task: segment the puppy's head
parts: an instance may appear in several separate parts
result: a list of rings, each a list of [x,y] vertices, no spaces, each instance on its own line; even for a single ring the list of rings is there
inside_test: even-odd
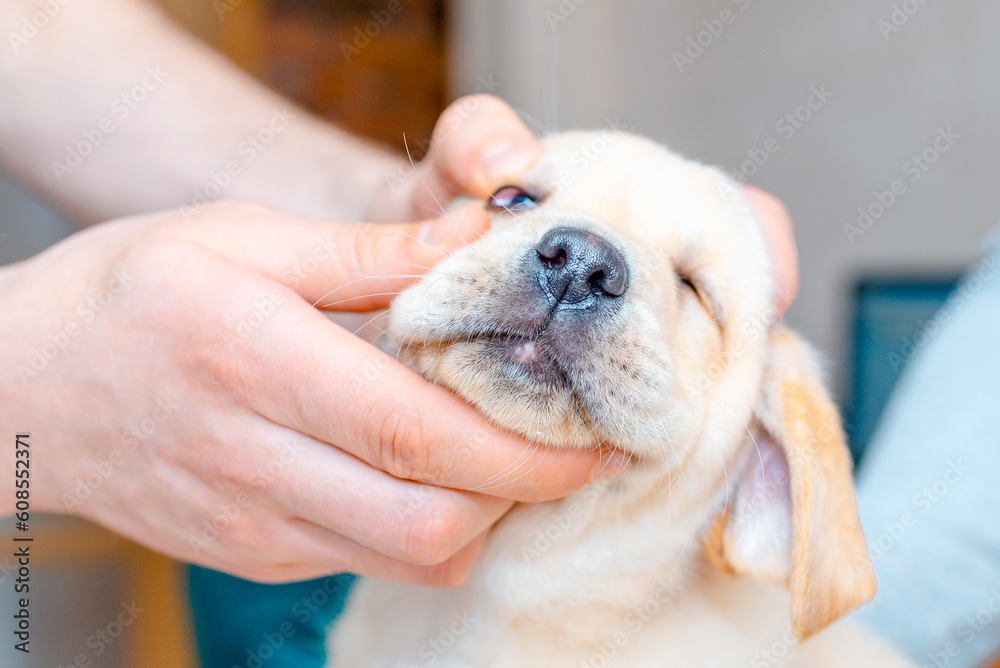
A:
[[[767,313],[771,295],[763,243],[756,223],[738,198],[725,198],[718,173],[689,163],[650,142],[626,134],[566,134],[546,140],[544,155],[532,171],[497,191],[487,206],[492,210],[492,229],[484,237],[438,264],[425,278],[394,301],[389,330],[405,358],[418,372],[463,396],[500,425],[548,445],[586,447],[605,442],[644,457],[666,457],[679,464],[712,401],[691,397],[691,380],[714,363],[744,321]],[[764,337],[734,364],[747,372],[727,373],[742,390],[719,400],[744,414],[757,385]],[[726,391],[713,379],[714,392]]]
[[[647,140],[617,132],[564,134],[545,139],[543,156],[529,172],[498,188],[487,204],[492,214],[492,229],[480,239],[441,262],[393,302],[388,333],[402,360],[429,379],[468,399],[497,424],[543,444],[565,447],[615,447],[629,452],[640,466],[657,466],[666,473],[722,472],[728,463],[746,469],[733,498],[761,500],[759,512],[733,514],[727,506],[708,533],[705,544],[711,560],[723,570],[781,581],[793,589],[793,626],[803,638],[870,596],[873,582],[854,506],[849,460],[834,409],[819,380],[811,353],[789,333],[774,328],[768,261],[760,228],[739,191],[719,172],[684,159]],[[771,495],[758,496],[757,475],[778,485]],[[743,438],[749,434],[757,437],[758,453]]]

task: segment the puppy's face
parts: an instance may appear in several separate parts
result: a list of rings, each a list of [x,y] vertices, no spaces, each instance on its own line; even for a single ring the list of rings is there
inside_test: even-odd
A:
[[[540,443],[588,448],[600,444],[622,448],[640,457],[682,461],[708,423],[731,438],[743,430],[760,382],[771,293],[762,234],[739,194],[715,170],[687,161],[646,140],[622,133],[570,133],[545,140],[543,156],[532,170],[497,192],[488,204],[493,226],[485,236],[444,260],[393,303],[389,332],[403,360],[425,377],[461,395],[498,424]]]

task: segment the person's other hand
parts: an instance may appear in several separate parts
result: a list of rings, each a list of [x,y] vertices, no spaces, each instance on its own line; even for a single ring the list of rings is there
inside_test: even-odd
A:
[[[789,307],[797,295],[799,284],[799,271],[793,223],[788,211],[782,202],[771,194],[753,186],[743,185],[743,194],[755,213],[764,233],[772,265],[772,276],[775,286],[774,308],[778,315],[783,314]]]
[[[428,222],[399,225],[341,224],[291,217],[258,205],[227,203],[208,207],[189,225],[176,214],[157,214],[99,225],[72,237],[28,261],[0,270],[4,346],[1,355],[9,375],[0,386],[0,423],[32,432],[32,490],[36,509],[83,516],[163,553],[257,581],[289,581],[345,571],[428,585],[452,585],[464,579],[489,527],[517,500],[532,501],[560,497],[586,484],[598,462],[599,453],[540,449],[489,424],[476,410],[328,320],[313,303],[362,312],[383,307],[421,272],[489,225],[485,212],[472,206]]]

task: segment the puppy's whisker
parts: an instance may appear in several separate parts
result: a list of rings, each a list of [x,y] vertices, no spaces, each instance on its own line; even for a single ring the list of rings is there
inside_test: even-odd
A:
[[[410,151],[406,137],[404,132],[403,136],[405,152],[410,163],[418,180],[434,201],[440,211],[440,215],[446,215],[447,212],[445,207],[431,188],[427,185],[415,164]]]
[[[375,342],[389,334],[387,329],[374,324],[378,319],[390,314],[388,309],[384,312],[379,313],[368,320],[355,330],[353,333],[356,337],[364,330],[369,327],[374,327],[377,331],[379,335],[375,338]]]
[[[484,484],[470,490],[473,491],[481,492],[497,488],[504,485],[508,485],[519,480],[532,472],[546,457],[548,451],[546,448],[533,466],[516,477],[508,479],[506,474],[500,477],[493,476]],[[533,443],[530,452],[526,449],[524,453],[518,457],[519,461],[526,453],[528,458],[534,455],[540,447],[540,443]],[[520,463],[517,468],[510,471],[511,474],[517,471],[520,467]]]
[[[326,291],[319,299],[322,299],[336,292],[365,281],[400,280],[412,278],[419,279],[422,275],[434,269],[427,269],[421,273],[407,274],[409,273],[389,274],[365,274],[353,272],[345,272],[349,275],[358,277],[343,283],[337,283],[333,288],[334,282],[327,284]]]
[[[483,484],[489,484],[501,479],[513,470],[515,470],[521,466],[522,458],[530,457],[537,448],[538,447],[538,443],[534,441],[530,441],[533,448],[530,452],[526,447],[516,459],[500,471],[494,474],[485,480]]]
[[[386,233],[382,238],[388,238],[392,236],[401,236],[412,240],[444,256],[448,255],[448,252],[441,249],[437,246],[414,234],[392,227],[385,223],[367,222],[357,222],[352,225],[371,227],[382,231]],[[446,212],[442,210],[442,215],[446,215]]]
[[[413,278],[418,279],[427,274],[436,271],[432,268],[425,268],[417,266],[420,268],[425,269],[425,273],[413,274],[407,274],[403,273],[397,274],[388,274],[372,275],[352,273],[347,274],[359,276],[351,281],[339,284],[335,287],[329,289],[314,302],[313,307],[320,301],[330,296],[336,292],[365,281],[385,280],[390,279],[396,280]]]
[[[368,293],[345,298],[341,300],[326,303],[321,305],[313,304],[313,306],[322,309],[333,309],[333,307],[349,302],[367,300],[376,297],[394,296],[400,294],[400,291],[394,291],[392,292]]]

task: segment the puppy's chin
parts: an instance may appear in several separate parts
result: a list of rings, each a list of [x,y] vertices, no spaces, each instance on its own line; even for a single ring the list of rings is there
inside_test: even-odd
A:
[[[517,336],[485,336],[471,340],[402,347],[399,359],[429,380],[454,392],[474,406],[498,426],[523,436],[533,442],[549,446],[588,448],[596,447],[601,442],[592,425],[592,419],[574,394],[566,374],[540,340]]]

